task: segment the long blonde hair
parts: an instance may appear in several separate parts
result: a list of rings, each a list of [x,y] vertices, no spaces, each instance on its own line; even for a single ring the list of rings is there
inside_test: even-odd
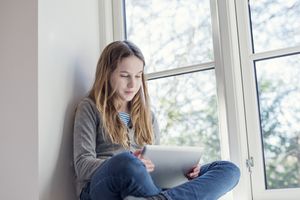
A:
[[[120,107],[120,102],[118,94],[110,86],[109,82],[111,75],[123,58],[131,56],[135,56],[141,60],[145,67],[145,62],[144,57],[140,49],[134,44],[128,41],[117,41],[109,44],[103,51],[99,59],[97,66],[94,83],[88,97],[94,100],[95,104],[101,115],[105,135],[108,136],[113,143],[119,144],[126,148],[129,148],[129,139],[127,131],[127,127],[123,124],[118,115],[118,110]],[[152,144],[153,140],[152,118],[150,109],[148,92],[144,74],[142,72],[142,86],[129,104],[130,113],[132,125],[134,129],[134,134],[135,142],[139,145]]]

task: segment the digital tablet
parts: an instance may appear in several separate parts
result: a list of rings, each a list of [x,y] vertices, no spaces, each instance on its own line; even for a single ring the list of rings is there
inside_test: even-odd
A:
[[[146,145],[143,150],[142,153],[145,157],[151,160],[155,166],[154,172],[149,172],[155,184],[159,187],[165,189],[174,187],[179,185],[188,181],[188,180],[185,176],[193,167],[199,163],[202,154],[203,148],[199,147],[170,146],[154,145]]]

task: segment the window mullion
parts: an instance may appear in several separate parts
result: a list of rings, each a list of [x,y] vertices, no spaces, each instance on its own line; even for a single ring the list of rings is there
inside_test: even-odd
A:
[[[114,21],[113,24],[113,37],[114,41],[119,40],[124,40],[125,38],[125,25],[124,20],[125,17],[124,12],[125,14],[124,6],[125,0],[121,0],[115,1],[115,0],[111,2],[113,7],[112,13]]]
[[[104,0],[100,0],[98,1],[99,19],[99,39],[100,45],[99,43],[100,49],[100,50],[104,49],[104,47],[108,44],[113,41],[113,26],[114,22],[112,12],[113,7],[112,6],[112,2],[110,1]]]
[[[281,49],[269,51],[259,53],[255,53],[250,55],[250,60],[254,61],[255,60],[259,60],[272,58],[284,56],[289,55],[295,54],[300,52],[300,46],[296,46],[298,47],[294,47]]]
[[[173,69],[156,72],[151,73],[147,74],[147,79],[150,80],[166,77],[174,76],[182,74],[190,73],[204,70],[213,69],[214,67],[214,62],[209,62],[205,63],[188,66],[175,68]]]
[[[239,199],[248,200],[252,199],[250,177],[246,164],[246,159],[249,157],[248,152],[248,146],[244,107],[244,101],[239,54],[239,41],[237,29],[235,5],[235,1],[229,0],[211,0],[212,16],[213,37],[214,45],[214,51],[216,67],[216,75],[218,95],[218,101],[221,129],[222,138],[229,140],[222,142],[223,144],[227,142],[230,159],[239,165],[241,172],[241,179],[239,184],[233,193],[233,199]]]

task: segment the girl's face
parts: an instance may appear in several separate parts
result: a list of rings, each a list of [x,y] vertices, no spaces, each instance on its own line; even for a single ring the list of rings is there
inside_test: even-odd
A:
[[[111,75],[110,82],[112,89],[116,91],[123,102],[125,107],[129,101],[130,102],[139,90],[141,88],[143,68],[144,68],[142,60],[135,56],[128,56],[130,57],[123,58]]]

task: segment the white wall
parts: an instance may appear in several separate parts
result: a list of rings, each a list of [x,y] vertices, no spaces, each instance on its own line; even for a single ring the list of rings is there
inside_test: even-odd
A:
[[[73,184],[72,150],[72,130],[74,113],[75,107],[81,97],[86,93],[94,79],[94,73],[99,54],[98,0],[90,0],[86,1],[78,0],[39,0],[38,11],[38,29],[39,33],[38,44],[39,59],[38,64],[38,96],[39,102],[38,104],[39,126],[39,200],[71,200],[75,199],[75,192]]]
[[[11,200],[33,200],[37,199],[44,200],[75,200],[75,192],[73,184],[72,151],[72,127],[75,107],[80,98],[86,93],[93,79],[95,67],[99,54],[98,5],[97,0],[82,1],[78,0],[1,0],[0,5],[0,139],[0,199]]]
[[[38,122],[37,118],[38,114],[37,107],[37,28],[37,0],[20,1],[10,0],[1,0],[0,5],[0,104],[0,199],[6,200],[33,199],[37,199],[38,195]]]

